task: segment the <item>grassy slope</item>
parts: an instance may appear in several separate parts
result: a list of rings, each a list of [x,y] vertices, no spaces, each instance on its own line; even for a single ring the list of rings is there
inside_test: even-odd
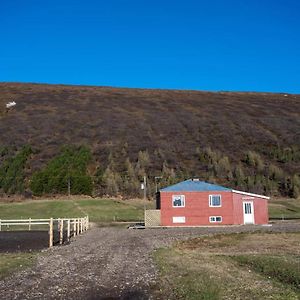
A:
[[[271,200],[269,203],[269,214],[270,218],[300,218],[300,199],[277,199],[275,200]]]
[[[299,242],[300,234],[257,234],[246,234],[222,235],[195,239],[180,243],[169,249],[160,249],[154,255],[160,269],[162,294],[168,295],[168,299],[208,299],[212,300],[223,299],[279,299],[299,299],[300,293]]]
[[[120,201],[109,199],[89,199],[79,200],[43,200],[29,201],[18,203],[0,203],[0,219],[27,218],[48,218],[52,217],[56,218],[63,217],[77,217],[89,215],[91,221],[94,222],[128,221],[138,221],[143,219],[143,205],[142,201]],[[146,206],[151,207],[153,203],[148,202]]]

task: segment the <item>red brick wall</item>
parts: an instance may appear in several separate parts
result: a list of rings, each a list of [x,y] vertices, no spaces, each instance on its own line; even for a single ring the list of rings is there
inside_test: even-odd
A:
[[[251,197],[239,194],[233,193],[231,191],[225,192],[215,191],[217,192],[161,192],[161,226],[186,226],[209,225],[219,225],[240,224],[244,224],[243,215],[243,200],[249,200],[254,202],[254,214],[255,224],[268,224],[268,204],[266,199]],[[172,207],[172,195],[185,195],[185,207]],[[209,207],[209,195],[213,195],[221,195],[222,207]],[[209,216],[222,216],[222,223],[209,223]],[[185,223],[173,223],[173,217],[185,217]]]
[[[233,224],[233,208],[232,195],[231,191],[225,192],[216,191],[218,192],[161,192],[161,225],[166,226],[185,226],[208,225],[216,225]],[[185,195],[185,207],[172,207],[172,195]],[[221,195],[222,207],[209,207],[209,195],[213,195]],[[222,216],[222,223],[209,223],[209,216]],[[186,223],[173,223],[173,216],[184,216]]]
[[[268,200],[266,199],[255,197],[234,193],[233,194],[234,218],[234,224],[244,224],[243,211],[243,201],[253,201],[254,209],[254,220],[255,224],[267,224],[268,222]]]

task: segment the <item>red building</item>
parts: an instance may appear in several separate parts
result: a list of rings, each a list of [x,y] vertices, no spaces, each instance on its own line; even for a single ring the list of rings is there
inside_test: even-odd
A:
[[[157,208],[160,208],[161,226],[188,226],[211,225],[253,224],[268,224],[268,201],[269,197],[235,190],[201,181],[197,179],[190,179],[168,187],[161,189]]]

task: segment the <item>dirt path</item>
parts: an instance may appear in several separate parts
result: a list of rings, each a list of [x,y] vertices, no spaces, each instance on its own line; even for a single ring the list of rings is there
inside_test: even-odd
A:
[[[55,247],[39,256],[36,265],[0,282],[0,299],[84,299],[88,300],[97,299],[140,299],[153,299],[152,292],[157,279],[157,272],[151,257],[152,251],[159,247],[166,246],[176,240],[207,234],[226,233],[257,230],[282,232],[287,231],[300,231],[300,224],[286,224],[267,227],[250,226],[210,228],[161,229],[131,230],[120,228],[93,228],[83,235],[75,238],[70,245]]]

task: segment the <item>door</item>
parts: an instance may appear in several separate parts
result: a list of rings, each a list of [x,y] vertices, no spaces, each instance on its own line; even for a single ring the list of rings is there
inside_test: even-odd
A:
[[[243,202],[243,206],[244,220],[244,224],[254,224],[254,211],[253,202],[251,201],[247,202]]]

